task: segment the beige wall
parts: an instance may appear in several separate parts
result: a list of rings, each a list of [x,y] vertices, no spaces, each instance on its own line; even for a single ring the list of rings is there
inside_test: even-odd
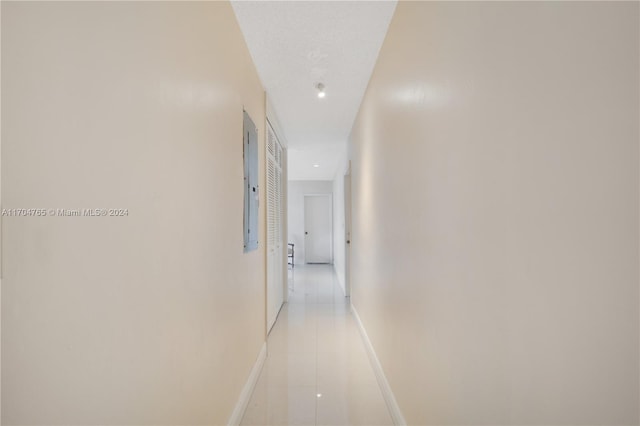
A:
[[[53,217],[3,218],[2,336],[2,424],[225,424],[263,343],[265,330],[264,279],[264,246],[249,254],[243,254],[243,199],[242,110],[244,105],[258,127],[260,142],[264,136],[264,93],[230,6],[227,2],[2,3],[2,200],[4,208],[128,208],[128,217]],[[260,209],[260,224],[264,223],[264,202]]]
[[[353,155],[353,303],[361,317],[408,424],[464,424],[537,425],[638,424],[639,384],[638,198],[639,92],[639,3],[575,2],[399,3],[351,136]]]

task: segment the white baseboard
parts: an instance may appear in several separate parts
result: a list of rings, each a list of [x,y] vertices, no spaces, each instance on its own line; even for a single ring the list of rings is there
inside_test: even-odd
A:
[[[376,377],[386,403],[395,426],[406,426],[406,422],[385,375],[379,360],[358,314],[352,303],[351,306],[351,310],[363,340]]]
[[[249,403],[252,394],[261,372],[267,355],[267,347],[265,342],[262,347],[257,359],[242,390],[232,413],[228,421],[228,426],[238,426],[241,422],[245,411]]]

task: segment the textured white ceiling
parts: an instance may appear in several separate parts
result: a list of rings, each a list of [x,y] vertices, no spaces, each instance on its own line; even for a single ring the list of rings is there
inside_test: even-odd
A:
[[[346,142],[370,77],[396,5],[394,1],[232,1],[234,10],[262,82],[275,109],[289,145],[289,180],[330,180],[334,178],[345,151]],[[326,97],[319,100],[315,86],[320,81],[326,86]]]

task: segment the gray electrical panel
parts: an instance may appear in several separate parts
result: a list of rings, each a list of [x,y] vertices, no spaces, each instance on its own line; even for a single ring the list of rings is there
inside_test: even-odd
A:
[[[244,115],[243,126],[244,182],[244,252],[248,252],[257,249],[258,245],[258,217],[259,195],[258,156],[258,145],[257,128],[246,111],[243,111]]]

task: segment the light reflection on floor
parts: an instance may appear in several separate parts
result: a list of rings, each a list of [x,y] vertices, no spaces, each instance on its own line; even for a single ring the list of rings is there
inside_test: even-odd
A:
[[[242,421],[242,425],[389,425],[393,424],[377,382],[355,322],[349,310],[349,300],[338,285],[332,265],[302,265],[289,272],[289,303],[285,304],[267,342],[268,356]]]

